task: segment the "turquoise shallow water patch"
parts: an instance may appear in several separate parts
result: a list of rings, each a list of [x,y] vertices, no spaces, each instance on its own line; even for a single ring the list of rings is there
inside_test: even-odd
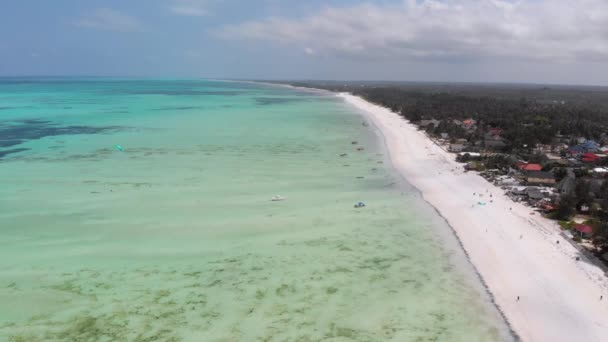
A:
[[[443,221],[421,200],[414,190],[394,176],[375,135],[356,112],[332,96],[259,85],[188,80],[31,80],[0,82],[0,123],[0,132],[11,132],[10,146],[0,146],[0,337],[17,340],[132,340],[253,341],[257,340],[410,341],[419,340],[470,341],[511,340],[509,332]],[[20,132],[6,126],[28,123],[41,125]],[[357,202],[365,202],[365,208],[353,208]],[[286,200],[271,201],[278,194]]]

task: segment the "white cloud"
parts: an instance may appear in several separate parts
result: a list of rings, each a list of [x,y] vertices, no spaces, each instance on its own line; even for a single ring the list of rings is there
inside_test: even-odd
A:
[[[207,6],[208,5],[206,0],[171,0],[171,4],[168,9],[175,14],[179,15],[190,16],[205,16],[209,14]]]
[[[119,11],[108,8],[98,8],[86,14],[81,18],[73,23],[77,26],[87,28],[113,31],[132,32],[141,31],[142,27],[138,19]]]
[[[415,59],[466,60],[492,57],[558,61],[585,60],[602,60],[608,57],[608,0],[598,0],[406,0],[403,5],[384,6],[368,4],[342,8],[326,8],[313,15],[299,19],[293,19],[277,17],[223,27],[215,33],[225,39],[238,39],[255,40],[294,45],[317,54],[329,54],[358,59]]]

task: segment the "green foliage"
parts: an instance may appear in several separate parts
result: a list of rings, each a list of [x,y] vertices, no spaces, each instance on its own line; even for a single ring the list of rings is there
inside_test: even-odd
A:
[[[567,172],[566,168],[560,167],[553,169],[553,173],[557,181],[560,181],[567,176]]]
[[[605,121],[608,111],[603,107],[599,108],[581,103],[572,103],[556,104],[552,102],[542,102],[532,98],[486,96],[472,92],[465,95],[456,93],[432,92],[404,87],[394,87],[387,86],[357,88],[352,91],[370,101],[391,108],[398,108],[401,115],[414,122],[433,118],[442,122],[433,132],[437,134],[445,132],[451,136],[460,138],[472,136],[475,140],[483,138],[484,124],[493,127],[500,127],[503,131],[502,136],[510,142],[507,150],[526,146],[530,148],[539,143],[549,144],[558,133],[574,136],[582,136],[597,139],[606,131]],[[462,120],[467,118],[472,118],[478,121],[479,130],[468,132],[461,127],[453,123],[454,119]]]
[[[506,156],[502,155],[495,155],[488,157],[484,162],[484,163],[488,169],[504,169],[508,168],[511,164],[511,160]]]
[[[456,158],[457,161],[462,163],[466,163],[472,160],[472,158],[470,154],[469,153],[465,153],[463,154],[459,154]]]
[[[565,221],[569,220],[571,216],[575,213],[575,207],[577,202],[577,198],[571,194],[564,194],[561,198],[556,210],[554,214],[554,218],[560,220]]]
[[[528,162],[533,163],[541,164],[545,162],[546,160],[545,156],[543,154],[539,153],[534,153],[528,156]]]
[[[579,204],[583,203],[589,205],[592,201],[593,199],[591,198],[590,191],[590,185],[588,180],[582,179],[576,179],[575,193],[577,201]]]
[[[593,241],[596,245],[601,246],[608,247],[608,222],[604,220],[599,223],[595,228],[593,234]]]
[[[599,199],[608,199],[608,180],[601,185],[600,190],[597,195]],[[608,159],[608,158],[604,158],[604,159]]]

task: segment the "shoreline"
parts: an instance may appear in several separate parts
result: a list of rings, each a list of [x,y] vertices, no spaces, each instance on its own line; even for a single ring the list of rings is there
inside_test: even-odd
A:
[[[515,341],[520,341],[522,340],[512,326],[505,314],[497,303],[493,294],[490,290],[484,279],[477,268],[473,263],[469,254],[457,232],[451,224],[436,207],[425,199],[423,192],[414,185],[409,182],[405,175],[394,166],[388,146],[388,142],[386,137],[380,128],[376,126],[375,122],[372,120],[370,126],[373,127],[384,152],[384,159],[389,162],[393,170],[392,174],[405,182],[417,192],[423,202],[429,206],[437,216],[443,220],[445,224],[449,229],[446,233],[454,240],[466,260],[467,264],[471,269],[474,274],[475,280],[479,282],[483,292],[487,295],[490,303],[504,321],[505,327],[509,335]],[[363,112],[363,117],[369,119],[368,114]],[[339,97],[342,97],[343,93],[333,93]],[[441,148],[436,142],[426,136],[428,139]],[[360,99],[367,102],[371,105],[375,105],[361,98]],[[348,105],[352,106],[354,105],[345,101]],[[356,107],[360,112],[362,109]]]
[[[475,275],[475,281],[479,282],[482,292],[487,296],[490,303],[504,322],[506,330],[513,341],[520,341],[522,340],[512,326],[505,314],[497,303],[495,298],[476,266],[473,263],[469,254],[457,232],[451,224],[436,207],[425,199],[423,192],[414,185],[408,181],[404,173],[397,169],[394,165],[391,154],[389,150],[389,143],[386,136],[381,129],[378,127],[373,119],[369,120],[369,113],[353,104],[348,102],[343,93],[333,92],[334,96],[340,97],[344,99],[346,104],[357,109],[363,118],[368,119],[365,122],[374,128],[374,132],[382,147],[384,157],[384,161],[390,163],[393,176],[398,177],[401,181],[405,182],[417,192],[423,202],[428,205],[435,214],[444,221],[445,224],[450,230],[443,233],[449,234],[451,239],[453,239],[455,243],[466,260],[467,265]],[[376,105],[360,97],[357,97],[361,100],[366,102],[370,105]],[[429,140],[441,148],[438,144],[427,136]],[[312,88],[303,88],[306,89],[314,89]],[[355,96],[350,94],[346,95]]]
[[[555,222],[543,217],[531,214],[534,210],[519,203],[512,202],[500,189],[475,173],[466,173],[451,153],[444,150],[405,119],[387,109],[371,103],[357,96],[343,93],[337,95],[347,103],[356,108],[375,126],[385,142],[391,163],[395,170],[420,192],[423,199],[433,207],[452,229],[465,253],[489,293],[492,300],[515,336],[525,341],[569,341],[583,339],[591,341],[608,340],[608,324],[602,322],[601,317],[608,317],[608,301],[599,300],[608,291],[608,280],[601,269],[583,255],[565,238]],[[576,261],[575,256],[580,256],[582,260]]]

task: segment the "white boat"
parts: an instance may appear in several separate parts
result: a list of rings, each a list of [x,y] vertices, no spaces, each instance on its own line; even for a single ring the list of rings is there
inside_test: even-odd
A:
[[[282,201],[286,200],[286,198],[280,195],[276,195],[271,198],[271,201]]]
[[[367,205],[363,204],[365,203],[359,202],[358,203],[354,205],[354,208],[358,209],[363,208]]]

